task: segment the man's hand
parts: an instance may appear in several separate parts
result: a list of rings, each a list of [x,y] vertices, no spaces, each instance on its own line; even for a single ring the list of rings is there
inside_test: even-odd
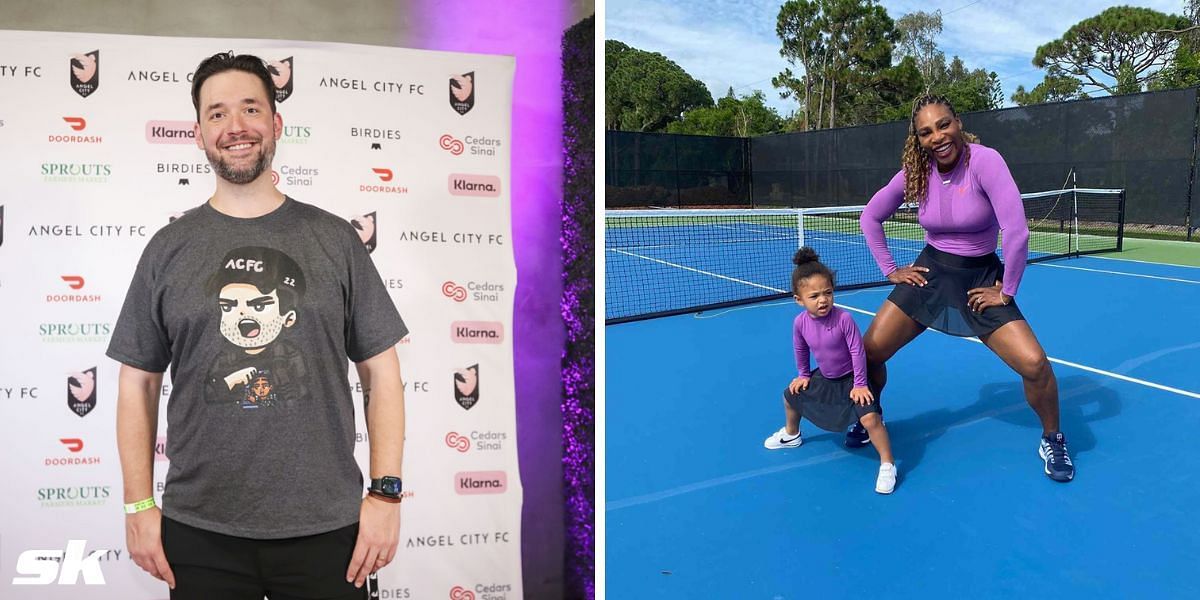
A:
[[[363,499],[361,507],[358,536],[346,577],[348,582],[353,582],[356,587],[362,587],[367,577],[390,563],[394,557],[398,546],[400,522],[400,502],[385,500],[369,494]]]
[[[161,541],[161,511],[157,506],[137,513],[126,515],[127,548],[130,556],[136,564],[152,576],[166,582],[171,589],[175,589],[175,578],[167,562]]]

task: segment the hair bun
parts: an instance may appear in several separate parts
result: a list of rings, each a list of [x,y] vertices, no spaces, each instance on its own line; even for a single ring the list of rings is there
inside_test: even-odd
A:
[[[793,258],[793,263],[798,266],[801,266],[807,263],[814,262],[819,262],[819,257],[816,251],[811,248],[806,246],[799,249],[795,254]]]

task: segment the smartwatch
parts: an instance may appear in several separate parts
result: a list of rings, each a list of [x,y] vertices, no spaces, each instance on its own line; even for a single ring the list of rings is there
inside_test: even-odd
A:
[[[402,481],[399,477],[386,476],[372,479],[368,491],[373,494],[389,499],[398,500],[401,498],[402,486]]]

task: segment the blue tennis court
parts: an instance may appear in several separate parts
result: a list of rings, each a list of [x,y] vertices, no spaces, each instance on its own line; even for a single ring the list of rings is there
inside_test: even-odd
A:
[[[872,447],[847,451],[841,437],[802,422],[802,447],[767,451],[761,441],[782,425],[781,391],[794,374],[790,326],[798,308],[790,299],[606,327],[606,590],[612,598],[933,598],[937,597],[1192,598],[1200,596],[1200,583],[1191,571],[1200,559],[1200,535],[1195,514],[1200,502],[1200,456],[1192,448],[1200,418],[1200,268],[1085,257],[1032,264],[1027,269],[1017,300],[1051,359],[1059,382],[1062,426],[1078,471],[1074,482],[1060,485],[1045,477],[1036,449],[1041,426],[1025,402],[1019,378],[979,342],[927,331],[888,362],[890,379],[882,399],[901,478],[893,495],[880,497],[872,491],[879,458]],[[852,312],[863,332],[891,287],[839,292],[835,301]],[[771,287],[786,287],[789,252],[782,252],[780,284],[747,280]],[[677,273],[657,286],[679,285]]]

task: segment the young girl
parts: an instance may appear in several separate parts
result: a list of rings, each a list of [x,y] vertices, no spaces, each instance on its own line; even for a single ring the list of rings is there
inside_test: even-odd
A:
[[[854,420],[859,420],[869,433],[871,441],[880,455],[881,463],[875,488],[878,493],[888,494],[893,491],[897,476],[887,431],[881,419],[879,405],[867,384],[865,354],[859,330],[849,313],[833,305],[833,274],[819,259],[815,250],[804,246],[793,257],[796,267],[792,275],[792,289],[796,302],[806,309],[794,319],[793,338],[798,374],[784,392],[786,425],[763,442],[767,449],[798,447],[802,443],[799,427],[801,415],[827,431],[841,432]],[[810,348],[818,366],[818,370],[810,371]]]

